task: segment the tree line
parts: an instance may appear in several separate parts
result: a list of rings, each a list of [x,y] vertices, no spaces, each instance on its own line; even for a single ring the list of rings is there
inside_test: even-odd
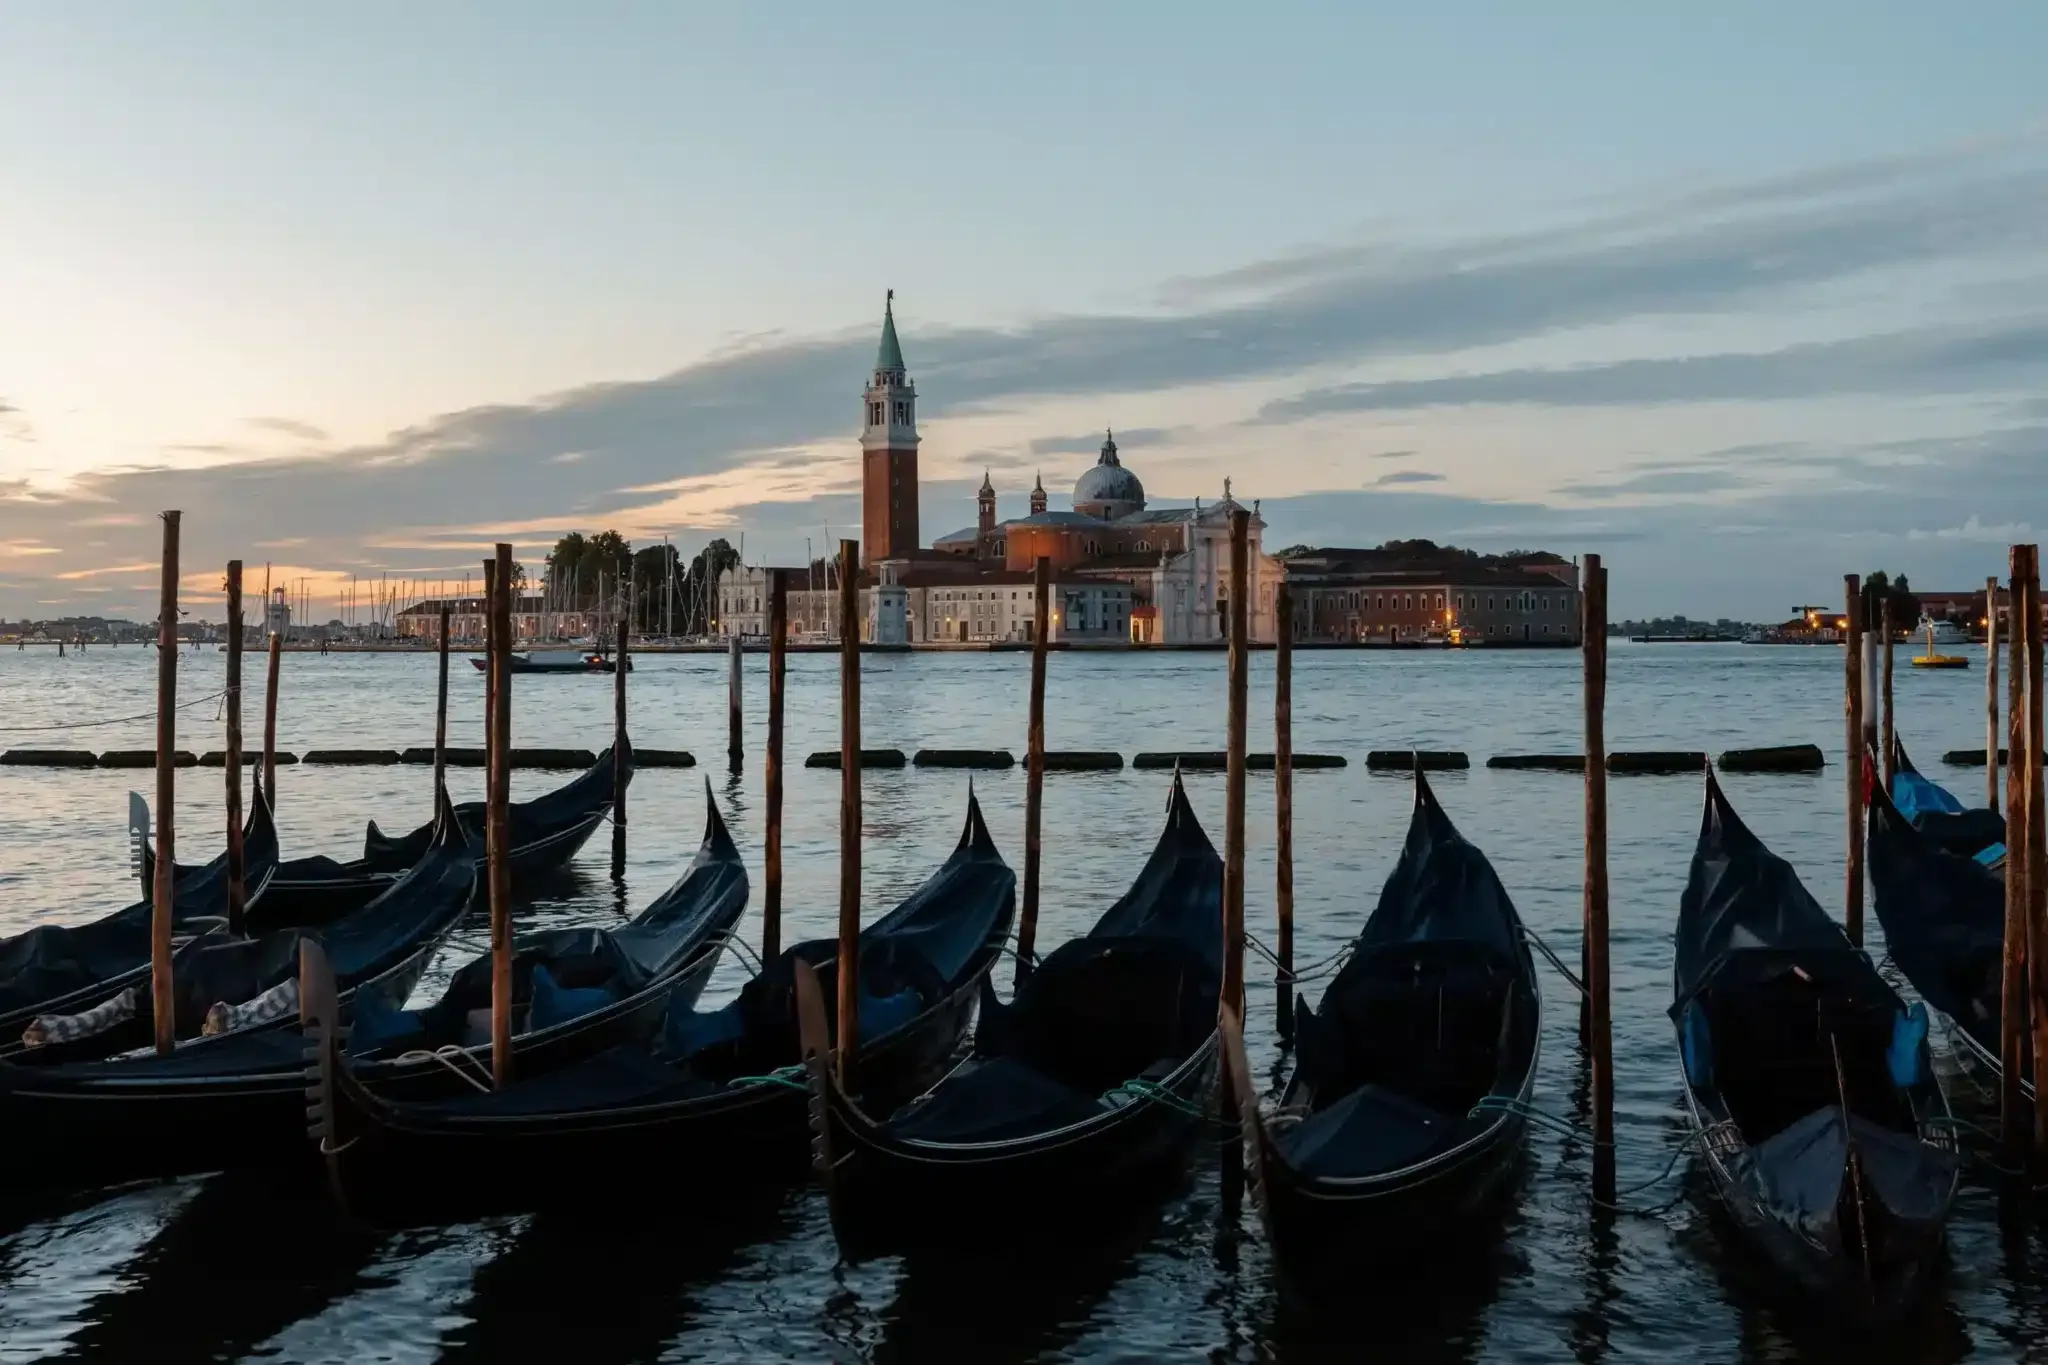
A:
[[[708,607],[714,602],[717,577],[740,562],[737,550],[724,538],[715,538],[686,563],[672,544],[657,541],[636,551],[629,540],[609,528],[591,535],[573,531],[561,537],[546,558],[542,589],[554,610],[616,612],[621,582],[629,584],[635,632],[658,632],[664,628],[664,605],[670,610],[666,620],[678,636],[705,633]]]

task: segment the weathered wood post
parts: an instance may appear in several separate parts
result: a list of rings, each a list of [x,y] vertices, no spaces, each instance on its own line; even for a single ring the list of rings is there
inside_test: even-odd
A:
[[[1050,571],[1050,557],[1040,555],[1034,568],[1034,620],[1027,734],[1025,836],[1025,866],[1022,909],[1020,918],[1015,983],[1020,985],[1030,970],[1040,906],[1042,854],[1042,804],[1044,761],[1044,701],[1048,644]]]
[[[1276,1007],[1278,1031],[1283,1043],[1293,1040],[1294,964],[1291,695],[1291,649],[1293,606],[1290,589],[1284,580],[1276,587],[1275,718],[1276,883],[1277,934]]]
[[[1895,640],[1892,598],[1888,591],[1879,604],[1880,627],[1882,632],[1881,714],[1881,771],[1885,791],[1889,794],[1895,767],[1895,728],[1893,696]]]
[[[172,973],[173,906],[176,850],[174,836],[178,588],[180,511],[173,510],[162,513],[163,530],[158,643],[159,647],[155,741],[155,859],[152,884],[151,987],[155,1047],[159,1054],[169,1054],[175,1046],[176,1027]]]
[[[1986,755],[1987,809],[1998,811],[2002,806],[2001,800],[1999,751],[2001,746],[1998,687],[2000,671],[1999,643],[1996,604],[1998,581],[1994,576],[1986,579],[1986,712],[1987,716]]]
[[[510,659],[512,650],[512,547],[508,542],[495,545],[495,568],[490,619],[489,660],[494,684],[490,692],[489,747],[491,754],[486,810],[487,847],[492,955],[492,1065],[494,1085],[501,1090],[512,1081],[512,1013],[514,1002],[512,910],[509,815],[509,782],[511,739]]]
[[[1244,1006],[1243,980],[1248,678],[1249,513],[1239,507],[1230,514],[1230,597],[1228,607],[1228,659],[1225,846],[1223,880],[1223,972],[1219,1017],[1226,1008],[1241,1020]],[[1221,1155],[1226,1203],[1233,1207],[1240,1196],[1244,1177],[1242,1138],[1234,1126]],[[1238,1113],[1239,1101],[1226,1068],[1219,1070],[1219,1114],[1226,1116]]]
[[[841,798],[837,989],[837,1060],[840,1085],[851,1088],[858,1041],[857,984],[861,883],[861,777],[860,656],[858,646],[858,541],[841,539],[839,557],[841,689]]]
[[[444,784],[446,761],[451,609],[445,598],[440,604],[439,617],[437,702],[434,759],[434,799],[438,816],[439,797]]]
[[[484,761],[486,785],[486,839],[488,847],[488,800],[497,763],[496,748],[493,735],[498,677],[492,643],[495,629],[496,589],[496,564],[494,559],[485,559],[482,568],[482,614],[485,667]],[[487,865],[485,892],[488,899],[488,869]]]
[[[742,683],[742,649],[740,637],[736,631],[729,637],[728,652],[728,753],[730,772],[741,773],[743,766]]]
[[[279,677],[281,665],[281,634],[269,631],[268,643],[263,752],[263,786],[266,797],[274,810],[278,803],[278,790],[275,777]]]
[[[765,767],[766,813],[763,922],[761,956],[764,964],[779,956],[782,891],[783,742],[786,654],[788,626],[786,578],[780,569],[769,570],[769,676],[767,753]]]
[[[2028,666],[2024,617],[2024,590],[2028,547],[2014,544],[2009,551],[2008,689],[2007,700],[2008,722],[2005,798],[2006,838],[2004,921],[2000,1007],[2000,1130],[2006,1167],[2017,1171],[2025,1166],[2031,1122],[2024,1095],[2025,1059],[2029,1027],[2030,906],[2028,836],[2030,828],[2026,807],[2025,774],[2029,766],[2026,686]],[[1995,748],[1986,761],[1996,765]]]
[[[2027,746],[2024,788],[2027,813],[2027,917],[2030,925],[2028,948],[2032,989],[2032,1050],[2035,1103],[2033,1128],[2036,1177],[2048,1176],[2048,791],[2044,791],[2044,752],[2043,637],[2039,545],[2027,546],[2027,595],[2024,630],[2027,647]]]
[[[228,638],[225,686],[225,727],[227,903],[228,926],[233,933],[243,932],[246,903],[246,865],[243,832],[243,745],[242,726],[243,598],[243,561],[229,560],[226,577]]]
[[[615,723],[614,746],[614,780],[612,806],[612,818],[615,830],[623,830],[627,823],[626,801],[629,769],[623,760],[628,744],[627,689],[630,668],[629,645],[629,622],[623,618],[618,626],[614,668],[614,714]]]
[[[1845,575],[1846,638],[1845,643],[1845,709],[1846,725],[1847,862],[1844,909],[1846,933],[1853,943],[1861,947],[1864,876],[1864,822],[1865,764],[1868,760],[1863,670],[1863,595],[1860,575]]]
[[[1607,573],[1598,554],[1585,556],[1581,630],[1584,671],[1585,797],[1585,841],[1583,926],[1589,1026],[1588,1035],[1594,1128],[1593,1191],[1595,1200],[1610,1206],[1615,1199],[1611,977],[1609,967],[1609,893],[1607,859],[1607,806],[1604,707],[1607,653]]]

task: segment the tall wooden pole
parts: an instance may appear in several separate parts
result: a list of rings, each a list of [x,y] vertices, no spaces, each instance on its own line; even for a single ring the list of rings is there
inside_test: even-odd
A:
[[[439,606],[438,669],[437,700],[434,759],[434,798],[438,818],[440,793],[444,784],[446,763],[451,610],[449,603],[444,599]]]
[[[1589,1023],[1590,1075],[1594,1116],[1593,1189],[1595,1200],[1611,1205],[1615,1197],[1611,983],[1609,967],[1609,897],[1607,855],[1607,807],[1604,708],[1607,654],[1607,574],[1599,555],[1586,555],[1582,596],[1583,612],[1581,629],[1584,672],[1585,766],[1585,846],[1583,926]]]
[[[841,539],[839,559],[841,686],[841,797],[837,991],[837,1063],[841,1085],[851,1087],[857,1043],[857,981],[861,883],[861,737],[857,576],[859,548],[857,541]]]
[[[2005,789],[2006,842],[2004,924],[2000,1008],[2000,1128],[2005,1163],[2010,1170],[2024,1167],[2031,1124],[2023,1092],[2029,1013],[2030,917],[2028,836],[2031,830],[2026,807],[2027,743],[2028,739],[2026,683],[2028,666],[2024,612],[2025,583],[2029,546],[2015,545],[2009,550],[2008,689],[2008,758]],[[1986,762],[1996,765],[1995,749]]]
[[[615,829],[623,829],[627,823],[626,801],[629,767],[622,761],[628,745],[627,686],[630,668],[629,645],[629,622],[623,618],[619,623],[614,664],[614,709],[615,713],[614,758],[614,780],[612,818]]]
[[[769,570],[769,676],[767,756],[765,766],[766,808],[764,895],[761,958],[766,963],[779,956],[782,891],[783,741],[786,656],[788,625],[786,578],[780,569]]]
[[[512,1080],[513,947],[509,815],[509,781],[511,733],[510,661],[512,640],[511,601],[512,546],[506,542],[495,545],[495,570],[490,624],[489,659],[495,682],[490,699],[489,746],[495,756],[488,777],[486,817],[492,959],[492,1065],[494,1084],[502,1090]]]
[[[1226,1010],[1241,1020],[1244,1006],[1243,976],[1248,678],[1249,514],[1239,507],[1230,514],[1230,579],[1227,699],[1226,803],[1223,884],[1223,971],[1219,1016]],[[1242,1141],[1234,1128],[1221,1153],[1226,1207],[1234,1207],[1241,1193],[1244,1174]],[[1237,1114],[1239,1101],[1226,1069],[1219,1069],[1219,1114]]]
[[[279,675],[281,664],[281,634],[270,631],[268,641],[263,748],[263,786],[266,797],[274,810],[278,802],[278,792],[275,777]]]
[[[496,576],[496,559],[485,559],[482,566],[482,589],[481,612],[485,653],[484,761],[486,784],[486,839],[488,845],[488,800],[497,763],[496,749],[493,734],[498,678],[493,643],[495,630]],[[488,872],[487,868],[485,892],[488,899]]]
[[[1276,1008],[1278,1031],[1283,1042],[1292,1042],[1294,990],[1293,973],[1294,931],[1291,700],[1291,645],[1293,622],[1293,603],[1288,585],[1283,581],[1276,588],[1275,718],[1276,885],[1277,941]]]
[[[2027,643],[2027,749],[2024,786],[2027,817],[2027,916],[2030,928],[2028,949],[2032,989],[2033,1084],[2035,1093],[2034,1148],[2037,1177],[2048,1176],[2048,791],[2044,791],[2044,752],[2043,639],[2039,546],[2027,546],[2027,600],[2025,606],[2024,636]]]
[[[227,903],[227,917],[230,930],[239,934],[243,929],[246,904],[246,868],[242,821],[243,751],[242,720],[243,606],[243,561],[236,559],[227,564],[227,654],[225,692]]]
[[[155,859],[152,890],[151,994],[156,1051],[167,1055],[175,1046],[175,1017],[171,970],[175,860],[174,836],[178,588],[180,511],[164,511],[160,596],[155,767],[156,782]]]
[[[1895,633],[1892,599],[1888,591],[1878,607],[1882,634],[1881,713],[1881,769],[1885,790],[1889,793],[1895,768],[1895,722],[1893,700]]]
[[[1987,809],[1997,811],[2001,809],[1999,752],[2002,742],[1999,724],[1999,644],[1996,605],[1998,581],[1994,576],[1986,579],[1986,712],[1987,716],[1986,755]]]
[[[1846,933],[1853,943],[1861,947],[1864,877],[1864,765],[1866,758],[1863,664],[1863,594],[1859,575],[1845,575],[1846,640],[1845,645],[1845,714],[1848,757],[1846,787],[1847,811],[1847,862],[1844,909]]]
[[[1042,805],[1044,762],[1044,712],[1049,620],[1050,558],[1042,555],[1036,558],[1034,570],[1034,621],[1028,717],[1025,829],[1025,875],[1015,980],[1019,985],[1030,971],[1040,907],[1042,855]]]
[[[736,631],[729,637],[728,652],[728,751],[730,772],[739,773],[743,767],[742,678],[742,647],[740,637]]]

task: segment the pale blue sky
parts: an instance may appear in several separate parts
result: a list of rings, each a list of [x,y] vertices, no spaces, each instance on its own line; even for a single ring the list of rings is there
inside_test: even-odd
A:
[[[198,546],[323,571],[457,572],[498,534],[533,544],[604,517],[639,535],[749,532],[749,553],[799,554],[804,530],[850,519],[857,394],[885,286],[898,289],[905,348],[926,400],[926,534],[966,523],[983,466],[1018,506],[1037,466],[1059,487],[1088,462],[1077,436],[1108,423],[1157,434],[1134,458],[1158,502],[1237,488],[1267,498],[1277,540],[1370,541],[1412,532],[1609,553],[1618,608],[1766,614],[1877,563],[1965,581],[1994,569],[2003,533],[2037,535],[2048,319],[2048,8],[2037,4],[1634,4],[830,6],[19,3],[0,10],[0,496],[0,613],[138,607],[154,507],[182,504]],[[1824,545],[1789,546],[1769,529],[1807,498],[1844,518]],[[1990,461],[1979,507],[1934,475],[1961,460]],[[1410,450],[1394,484],[1371,455]]]

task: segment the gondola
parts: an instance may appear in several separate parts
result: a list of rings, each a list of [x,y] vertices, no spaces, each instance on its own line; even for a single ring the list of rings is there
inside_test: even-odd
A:
[[[770,962],[723,1008],[701,1012],[679,995],[654,1038],[613,1048],[577,1065],[522,1080],[499,1092],[478,1090],[427,1103],[385,1098],[349,1055],[334,1022],[332,997],[317,953],[309,953],[305,991],[316,1034],[309,1071],[310,1118],[338,1199],[368,1222],[410,1222],[459,1209],[588,1205],[592,1172],[645,1172],[641,1194],[705,1200],[801,1177],[806,1146],[805,1095],[790,1070],[801,1060],[792,995],[797,960],[820,965],[832,977],[836,942],[818,940],[795,945]],[[864,1093],[908,1096],[929,1084],[946,1066],[971,1022],[980,985],[1000,957],[1015,914],[1015,876],[996,850],[970,791],[965,830],[948,861],[906,900],[860,934],[858,1078]]]
[[[901,1107],[851,1096],[821,1059],[827,1044],[821,995],[802,1013],[813,1098],[814,1165],[828,1189],[833,1225],[844,1253],[856,1257],[960,1234],[965,1209],[998,1209],[1015,1236],[1087,1224],[1178,1175],[1188,1148],[1207,1122],[1215,1080],[1217,1005],[1222,972],[1221,861],[1192,811],[1177,774],[1169,794],[1165,827],[1134,884],[1084,936],[1062,945],[1031,969],[1008,1006],[984,983],[973,1054],[937,1085]]]
[[[419,863],[372,903],[348,917],[314,929],[286,928],[248,936],[209,936],[196,939],[176,952],[171,963],[176,1037],[186,1040],[283,1025],[296,1015],[298,942],[308,936],[322,940],[335,967],[344,1010],[359,988],[405,995],[417,982],[436,948],[467,910],[477,879],[473,848],[455,821],[444,789],[439,802],[443,815],[439,834]],[[147,985],[140,982],[126,991],[128,1009],[104,1009],[87,1016],[42,1015],[18,1044],[0,1039],[0,1056],[19,1066],[39,1068],[106,1058],[149,1044],[155,1032]]]
[[[1977,857],[1966,856],[1918,826],[1880,789],[1872,788],[1868,816],[1868,862],[1875,916],[1883,929],[1889,957],[1928,1006],[1946,1021],[1952,1052],[1967,1068],[2002,1075],[2000,1027],[2005,908],[2004,877]]]
[[[75,1014],[99,1005],[149,977],[154,906],[147,894],[142,900],[116,913],[78,926],[43,925],[0,942],[0,1051],[13,1042],[36,1017],[46,1014]],[[228,938],[226,855],[195,869],[174,884],[172,913],[174,937],[181,947],[203,935],[223,942]],[[259,906],[278,867],[279,844],[269,802],[258,784],[251,796],[250,812],[244,827],[244,883],[248,906]]]
[[[1300,999],[1295,1007],[1297,1064],[1274,1110],[1262,1115],[1250,1077],[1233,1059],[1233,1088],[1243,1112],[1252,1191],[1286,1284],[1309,1293],[1354,1281],[1361,1266],[1413,1254],[1421,1239],[1454,1235],[1498,1203],[1519,1159],[1538,1060],[1542,998],[1520,916],[1484,853],[1462,837],[1417,770],[1412,815],[1400,857],[1317,1011]]]
[[[218,1169],[315,1163],[316,1153],[305,1137],[305,1038],[288,1025],[203,1038],[182,1045],[172,1054],[60,1067],[0,1067],[0,1126],[39,1126],[51,1134],[51,1150],[23,1173],[96,1182]],[[645,1029],[670,992],[692,999],[701,991],[744,907],[748,888],[741,858],[713,807],[698,854],[683,875],[631,923],[612,930],[561,930],[524,937],[520,942],[528,986],[525,1014],[514,1040],[514,1064],[536,1073]],[[463,1074],[490,1074],[487,1044],[407,1054],[392,1042],[357,1062],[382,1090],[436,1094],[470,1088]],[[356,992],[355,1013],[392,1013],[416,984],[417,973]],[[640,984],[606,1003],[575,994],[605,984],[605,967],[630,974]],[[536,1018],[531,993],[535,964],[551,962],[561,975],[542,987],[558,994]],[[469,857],[456,856],[451,875],[475,876]]]
[[[634,771],[631,741],[622,735],[616,745],[599,754],[593,766],[554,791],[509,807],[513,883],[557,869],[573,857],[611,808],[620,764],[629,785]],[[432,823],[399,837],[385,835],[373,819],[367,824],[363,856],[355,866],[370,873],[399,871],[415,862],[432,838]],[[481,859],[484,803],[479,801],[457,804],[455,814],[477,841]]]
[[[515,652],[510,657],[509,672],[527,675],[552,674],[616,673],[616,664],[610,656],[601,652],[572,649],[550,649]],[[481,657],[471,657],[471,662],[480,672],[488,670],[488,661]],[[628,657],[626,665],[627,672],[633,672],[633,661]]]
[[[1800,884],[1796,874],[1743,824],[1709,771],[1701,831],[1678,915],[1672,1007],[1683,1085],[1705,1172],[1738,1229],[1800,1296],[1856,1320],[1888,1318],[1916,1298],[1938,1264],[1960,1165],[1947,1102],[1931,1065],[1925,1007],[1908,1006]]]
[[[1992,864],[2002,857],[2006,823],[1998,811],[1986,808],[1968,808],[1949,791],[1920,774],[1910,761],[1901,743],[1894,737],[1893,748],[1894,762],[1889,794],[1899,813],[1927,838],[1946,850],[1971,858],[1983,856]]]

